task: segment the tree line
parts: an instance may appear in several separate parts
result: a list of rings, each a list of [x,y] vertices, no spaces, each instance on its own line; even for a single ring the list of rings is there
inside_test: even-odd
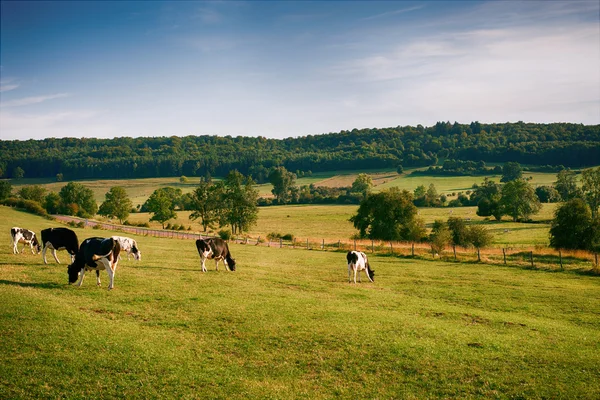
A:
[[[21,141],[0,141],[0,178],[54,178],[61,180],[116,178],[140,178],[183,175],[193,177],[226,176],[232,169],[249,176],[257,183],[266,183],[271,168],[281,166],[298,173],[339,170],[428,166],[436,165],[439,159],[500,163],[511,161],[527,164],[555,166],[559,162],[566,167],[579,167],[595,165],[600,159],[600,125],[589,125],[562,123],[538,124],[520,122],[496,124],[439,122],[431,127],[416,126],[364,129],[283,139],[269,139],[262,137],[220,136],[154,137],[101,139],[91,138],[55,138]]]

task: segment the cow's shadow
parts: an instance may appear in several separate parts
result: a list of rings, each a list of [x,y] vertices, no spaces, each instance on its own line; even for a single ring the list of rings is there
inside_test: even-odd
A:
[[[9,285],[22,287],[27,288],[51,289],[61,289],[68,285],[65,284],[59,284],[55,282],[46,282],[42,283],[34,282],[20,282],[5,280],[0,280],[0,285]]]

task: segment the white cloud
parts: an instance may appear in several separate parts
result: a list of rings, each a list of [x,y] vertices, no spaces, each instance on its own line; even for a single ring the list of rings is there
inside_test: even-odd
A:
[[[12,79],[8,79],[0,80],[0,92],[7,92],[18,88],[20,85],[19,83],[15,82],[15,79],[11,78]]]
[[[415,6],[386,12],[378,14],[363,18],[363,20],[369,20],[382,18],[387,17],[393,15],[401,14],[421,9],[425,6],[423,5],[419,5],[421,6]]]
[[[51,100],[59,98],[67,97],[71,94],[65,93],[59,93],[57,94],[41,96],[36,96],[19,99],[12,100],[0,103],[0,107],[14,107],[25,106],[44,102],[48,100]]]

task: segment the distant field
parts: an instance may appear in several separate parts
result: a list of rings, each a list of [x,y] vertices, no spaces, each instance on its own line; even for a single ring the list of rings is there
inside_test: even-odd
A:
[[[63,264],[43,264],[40,255],[12,254],[7,239],[0,243],[0,398],[228,398],[330,399],[335,398],[532,398],[600,399],[600,298],[600,278],[576,271],[552,272],[474,263],[455,263],[383,256],[369,256],[376,273],[375,283],[348,284],[344,253],[285,249],[230,244],[239,269],[235,273],[214,270],[214,262],[207,262],[209,271],[203,274],[193,241],[135,236],[143,254],[142,262],[121,260],[116,272],[114,291],[107,291],[107,273],[101,272],[102,287],[96,287],[94,274],[88,273],[82,287],[67,286],[66,253],[58,252]],[[0,231],[7,235],[11,226],[23,226],[37,231],[57,223],[0,206]],[[118,232],[75,228],[80,238],[111,235]]]

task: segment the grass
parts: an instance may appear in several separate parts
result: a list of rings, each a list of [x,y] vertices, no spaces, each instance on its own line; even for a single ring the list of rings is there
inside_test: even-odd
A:
[[[373,256],[370,261],[377,273],[375,283],[348,284],[344,253],[271,248],[231,244],[239,268],[235,273],[215,272],[212,262],[207,273],[201,274],[199,258],[192,241],[135,237],[144,254],[143,262],[120,261],[113,291],[106,291],[106,273],[100,289],[89,275],[81,288],[66,285],[66,265],[43,265],[40,255],[10,253],[8,239],[0,242],[0,398],[347,398],[568,398],[595,399],[600,397],[600,343],[599,277],[570,273],[556,273],[470,263],[453,263]],[[0,231],[7,234],[13,224],[38,231],[56,223],[0,206]],[[113,232],[75,229],[81,239]]]

